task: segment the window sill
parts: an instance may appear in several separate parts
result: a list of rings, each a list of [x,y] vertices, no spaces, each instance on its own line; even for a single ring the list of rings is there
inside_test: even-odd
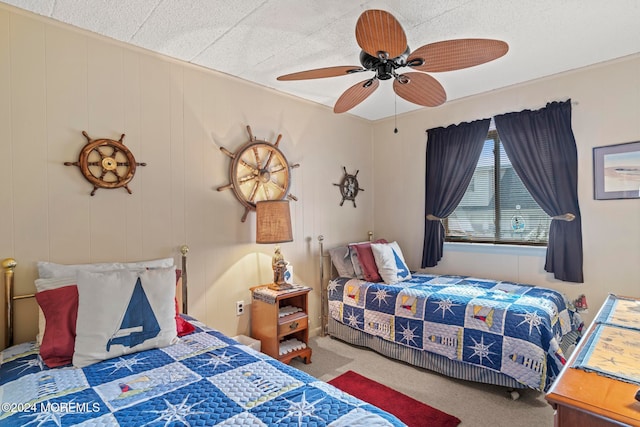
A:
[[[546,254],[547,246],[537,246],[517,245],[478,243],[456,242],[444,242],[444,251],[461,252],[482,253],[486,254],[521,255],[543,256]]]

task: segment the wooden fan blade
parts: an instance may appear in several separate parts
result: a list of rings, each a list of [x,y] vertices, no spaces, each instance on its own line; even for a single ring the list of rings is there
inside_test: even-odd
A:
[[[329,67],[293,73],[277,77],[277,80],[283,81],[313,79],[342,76],[357,72],[368,71],[360,66],[335,66],[333,67]]]
[[[378,52],[386,52],[389,58],[394,58],[400,56],[407,48],[407,42],[406,35],[400,23],[388,12],[381,10],[367,10],[360,15],[356,25],[356,39],[360,47],[371,56],[378,57]]]
[[[423,60],[425,64],[411,67],[417,70],[428,72],[442,72],[462,69],[482,64],[496,59],[506,54],[509,48],[507,43],[499,40],[485,39],[458,39],[438,42],[425,45],[417,49],[409,55],[408,62],[419,58]]]
[[[434,107],[443,104],[446,100],[446,94],[444,89],[440,83],[434,78],[427,74],[416,72],[409,72],[401,75],[396,78],[393,83],[393,89],[399,96],[408,101],[423,106]],[[407,79],[405,84],[400,82]]]
[[[363,81],[356,84],[351,87],[344,92],[337,101],[334,107],[334,113],[342,113],[347,111],[359,104],[372,94],[378,87],[380,82],[375,78]]]

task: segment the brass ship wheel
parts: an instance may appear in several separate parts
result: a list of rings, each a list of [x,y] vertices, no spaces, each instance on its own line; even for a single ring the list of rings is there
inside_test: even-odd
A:
[[[246,209],[240,221],[245,222],[249,212],[255,209],[256,202],[266,200],[280,200],[286,198],[293,200],[298,200],[295,196],[289,193],[291,179],[290,170],[299,167],[299,164],[289,165],[288,161],[278,147],[282,135],[278,135],[277,140],[272,144],[268,141],[256,139],[252,133],[251,128],[247,126],[249,141],[239,148],[237,152],[233,153],[223,147],[219,149],[232,160],[229,169],[229,184],[217,188],[218,191],[232,189],[236,197]]]
[[[88,141],[81,151],[77,162],[65,162],[65,166],[78,166],[84,176],[94,187],[90,194],[93,196],[98,188],[105,188],[110,189],[124,187],[129,194],[133,192],[128,188],[128,183],[133,179],[137,166],[146,166],[146,163],[137,163],[132,153],[123,143],[124,134],[121,135],[120,140],[104,139],[98,139],[92,140],[84,130],[82,133]]]

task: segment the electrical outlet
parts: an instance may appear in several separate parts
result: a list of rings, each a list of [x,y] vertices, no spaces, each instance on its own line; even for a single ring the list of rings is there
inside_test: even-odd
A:
[[[241,301],[236,301],[236,315],[239,316],[244,314],[244,301],[240,300]]]

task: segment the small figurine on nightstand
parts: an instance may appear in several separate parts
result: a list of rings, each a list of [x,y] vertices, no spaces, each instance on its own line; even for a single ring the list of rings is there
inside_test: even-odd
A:
[[[286,263],[284,260],[280,260],[276,262],[274,269],[274,283],[278,284],[279,286],[283,283],[285,282],[284,276],[286,271]]]
[[[285,274],[287,270],[287,262],[283,259],[277,261],[273,264],[274,278],[273,283],[269,285],[270,289],[278,290],[290,289],[292,286],[285,281]]]

